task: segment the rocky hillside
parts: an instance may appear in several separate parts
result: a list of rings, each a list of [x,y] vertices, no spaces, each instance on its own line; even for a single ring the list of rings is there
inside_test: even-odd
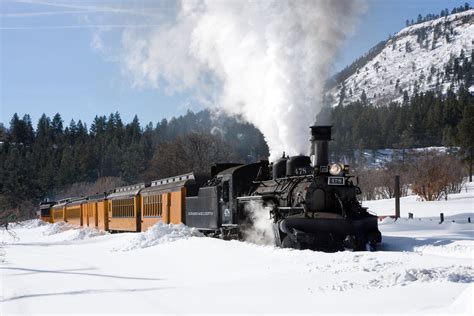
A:
[[[403,29],[385,42],[381,42],[355,64],[347,68],[344,75],[336,75],[336,80],[329,89],[326,96],[329,104],[333,105],[344,104],[367,98],[368,101],[377,106],[386,105],[393,101],[403,102],[404,96],[410,96],[417,92],[434,91],[444,93],[450,88],[456,90],[462,85],[473,88],[473,69],[472,65],[474,41],[474,8],[464,12],[453,14],[429,21],[409,26]]]

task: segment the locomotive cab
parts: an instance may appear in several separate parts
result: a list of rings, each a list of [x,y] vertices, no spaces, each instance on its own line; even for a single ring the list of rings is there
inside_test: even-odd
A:
[[[195,227],[209,235],[225,238],[233,238],[238,236],[240,223],[245,220],[245,214],[243,214],[238,206],[237,197],[248,194],[253,185],[253,181],[259,176],[263,162],[244,165],[238,164],[217,164],[211,168],[212,179],[207,182],[204,186],[200,187],[197,196],[186,197],[187,206],[186,211],[186,225]]]

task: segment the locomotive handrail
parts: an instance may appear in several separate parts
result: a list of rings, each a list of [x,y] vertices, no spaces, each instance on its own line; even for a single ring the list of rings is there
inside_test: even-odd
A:
[[[278,207],[278,209],[285,210],[291,210],[295,209],[300,210],[304,210],[304,207],[298,207],[291,206],[287,207]]]
[[[271,195],[253,195],[251,196],[237,197],[237,200],[243,201],[252,200],[261,200],[265,198],[266,197],[274,197]]]
[[[277,207],[278,211],[284,211],[279,213],[287,213],[287,216],[297,214],[305,211],[303,207]]]

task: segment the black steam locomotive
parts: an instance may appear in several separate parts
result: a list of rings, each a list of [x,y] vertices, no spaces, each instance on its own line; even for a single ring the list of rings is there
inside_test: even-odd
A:
[[[353,183],[349,174],[349,166],[336,163],[328,165],[328,143],[331,139],[331,126],[312,126],[311,130],[312,134],[312,157],[304,156],[282,157],[271,165],[266,161],[247,165],[231,164],[216,164],[211,171],[211,180],[199,188],[198,195],[186,197],[186,224],[212,235],[224,238],[240,238],[245,227],[251,226],[255,216],[255,204],[259,212],[268,212],[267,216],[273,220],[273,237],[277,246],[300,249],[308,249],[328,251],[336,251],[345,249],[362,250],[374,250],[377,244],[381,242],[381,234],[378,228],[377,217],[369,213],[358,201],[356,196],[360,193],[359,187]]]

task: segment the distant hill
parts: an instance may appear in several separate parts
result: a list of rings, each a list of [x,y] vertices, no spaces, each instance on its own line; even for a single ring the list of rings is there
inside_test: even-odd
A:
[[[363,98],[376,106],[384,106],[393,101],[403,102],[404,96],[411,96],[417,92],[433,91],[445,94],[450,87],[455,93],[462,84],[472,91],[474,83],[472,66],[474,41],[474,11],[472,8],[463,12],[447,15],[437,18],[431,14],[430,19],[404,28],[386,41],[382,41],[374,47],[366,54],[331,79],[327,85],[326,102],[333,106],[340,104],[345,105]]]

